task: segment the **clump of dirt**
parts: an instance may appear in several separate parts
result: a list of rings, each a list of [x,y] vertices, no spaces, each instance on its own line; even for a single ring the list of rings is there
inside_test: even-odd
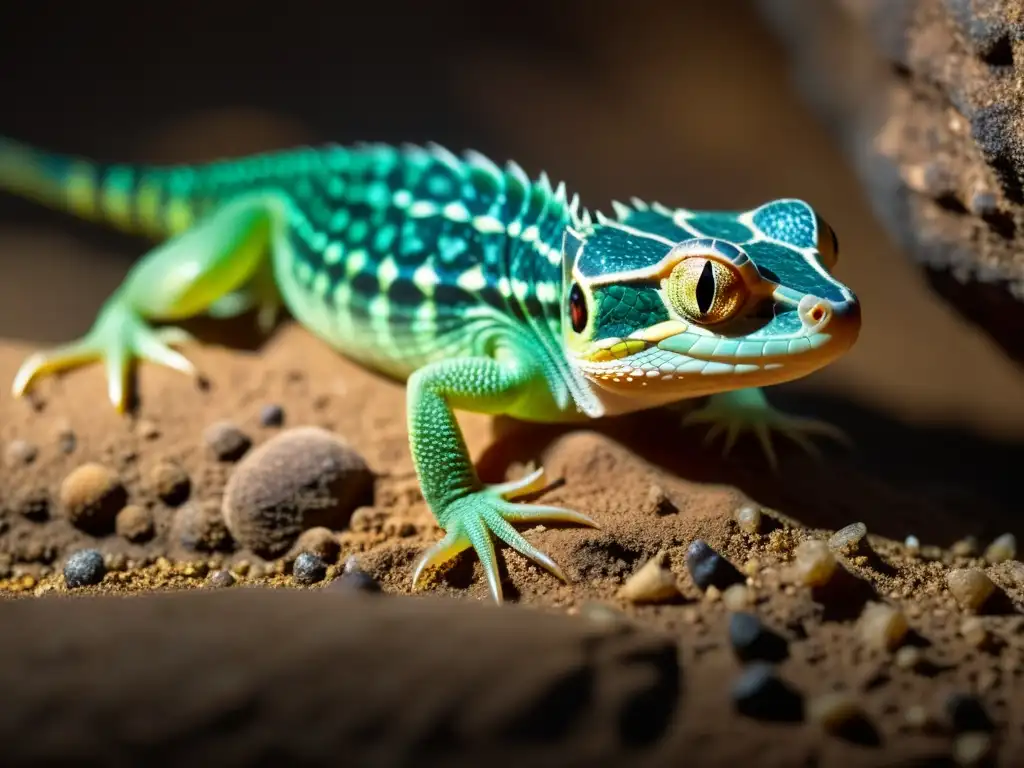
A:
[[[882,752],[912,756],[1009,749],[1019,740],[1019,704],[1009,695],[1024,672],[1024,564],[1017,562],[1013,537],[944,549],[888,539],[873,532],[874,512],[848,497],[829,528],[808,528],[782,510],[766,507],[733,483],[694,481],[640,448],[651,432],[631,419],[567,430],[518,425],[460,413],[469,446],[486,481],[511,480],[542,464],[550,481],[536,500],[583,511],[600,523],[598,529],[537,525],[523,533],[565,569],[566,584],[507,548],[499,550],[505,598],[545,613],[567,614],[599,626],[644,628],[673,638],[684,662],[717,672],[723,681],[696,715],[705,740],[736,756],[737,733],[749,736],[748,744],[770,744],[792,764],[815,752],[876,765]],[[407,447],[403,387],[347,363],[295,325],[280,329],[257,357],[208,345],[187,350],[206,377],[205,386],[152,365],[139,367],[139,412],[125,418],[106,405],[102,369],[93,365],[41,383],[27,400],[0,397],[3,446],[19,445],[0,487],[0,592],[14,600],[57,594],[133,594],[147,591],[236,590],[252,585],[314,591],[344,586],[394,599],[411,594],[411,569],[418,554],[442,535],[420,494]],[[280,470],[333,515],[292,515],[288,536],[264,558],[223,517],[226,489],[262,476],[261,463]],[[480,563],[468,553],[428,575],[420,591],[460,600],[489,601]],[[780,476],[772,476],[755,446],[740,465],[776,486],[787,483],[785,473],[814,474],[826,499],[836,477],[821,464],[786,453]],[[719,461],[695,439],[680,438],[674,445],[700,476],[701,462]],[[0,346],[0,379],[8,381],[29,349]],[[103,529],[79,525],[69,510],[102,509]],[[63,569],[70,555],[94,549],[104,557],[79,556],[71,590]],[[303,474],[302,457],[316,456],[329,481]],[[295,440],[305,448],[280,454],[277,447]],[[67,483],[84,472],[87,479],[70,495]],[[275,487],[257,484],[266,507]],[[509,646],[509,664],[530,662]],[[961,713],[983,711],[990,727]]]

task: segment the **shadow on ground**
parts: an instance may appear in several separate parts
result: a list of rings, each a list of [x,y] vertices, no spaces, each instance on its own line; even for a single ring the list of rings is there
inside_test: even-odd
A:
[[[675,428],[678,416],[659,410],[595,422],[591,428],[625,446],[650,463],[692,482],[735,486],[760,503],[812,527],[835,529],[856,521],[864,522],[873,533],[900,540],[913,533],[924,543],[946,546],[970,534],[983,542],[1018,526],[1018,517],[1011,512],[1019,497],[1017,474],[1024,463],[1024,444],[997,441],[954,426],[918,427],[907,425],[880,411],[833,396],[787,389],[770,395],[774,404],[791,413],[825,419],[843,429],[854,441],[854,450],[824,444],[820,461],[780,436],[774,439],[780,458],[778,472],[772,472],[753,437],[742,437],[728,457],[721,457],[720,441],[704,446],[704,427]],[[482,474],[499,478],[510,463],[537,460],[549,445],[572,428],[506,423],[503,438],[491,446],[480,460]]]

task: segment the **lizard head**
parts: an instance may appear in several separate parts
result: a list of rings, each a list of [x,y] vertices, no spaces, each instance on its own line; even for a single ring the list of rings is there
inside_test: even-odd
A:
[[[722,391],[776,384],[802,377],[829,364],[853,346],[860,329],[860,306],[853,292],[831,274],[838,259],[838,241],[831,227],[804,201],[789,199],[772,201],[752,210],[730,213],[676,210],[635,200],[631,206],[615,203],[616,217],[583,215],[577,227],[568,229],[564,238],[562,272],[562,329],[566,355],[596,400],[589,410],[606,414],[621,413]]]

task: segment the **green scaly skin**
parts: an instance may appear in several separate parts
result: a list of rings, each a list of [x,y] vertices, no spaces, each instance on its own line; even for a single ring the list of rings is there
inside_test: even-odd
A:
[[[786,416],[770,407],[758,387],[792,380],[825,366],[854,344],[861,318],[854,294],[830,273],[839,254],[834,233],[808,204],[797,200],[777,200],[745,212],[699,212],[645,203],[615,204],[614,218],[588,212],[542,175],[533,181],[513,162],[500,167],[475,152],[457,157],[441,147],[366,145],[301,149],[195,166],[155,167],[105,165],[44,152],[0,138],[0,187],[47,205],[162,241],[138,262],[101,310],[91,332],[76,342],[30,356],[18,372],[12,390],[20,396],[36,378],[87,361],[104,362],[113,406],[125,409],[128,365],[136,357],[193,374],[192,364],[176,348],[188,339],[173,323],[204,313],[222,318],[255,309],[262,327],[270,327],[282,305],[302,324],[337,350],[369,368],[407,382],[409,441],[425,500],[445,533],[418,561],[412,581],[471,546],[479,556],[494,600],[502,602],[493,536],[565,579],[558,565],[527,541],[511,524],[558,521],[597,526],[581,512],[513,500],[543,487],[542,469],[517,482],[485,486],[478,477],[453,414],[455,408],[549,423],[631,412],[710,395],[705,407],[690,411],[686,422],[707,421],[726,434],[726,451],[744,428],[757,434],[774,463],[769,433],[778,430],[811,449],[806,433],[841,435],[825,423]]]

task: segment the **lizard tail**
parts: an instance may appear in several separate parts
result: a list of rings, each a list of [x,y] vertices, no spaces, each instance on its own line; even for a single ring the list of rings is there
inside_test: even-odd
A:
[[[0,189],[79,218],[104,224],[125,232],[162,238],[188,228],[197,212],[195,199],[185,177],[185,185],[174,185],[174,169],[156,168],[123,164],[100,163],[74,156],[47,152],[0,135]],[[184,186],[179,191],[173,186]]]

